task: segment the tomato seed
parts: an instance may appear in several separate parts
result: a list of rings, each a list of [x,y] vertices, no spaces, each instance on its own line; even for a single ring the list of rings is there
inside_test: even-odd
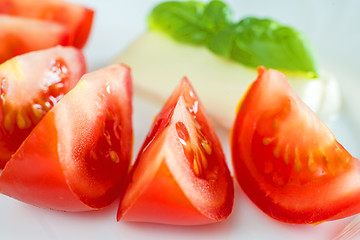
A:
[[[295,152],[294,167],[295,170],[298,174],[301,170],[302,166],[301,160],[299,154],[298,148],[295,148]]]
[[[179,138],[186,142],[188,142],[190,140],[190,136],[188,131],[184,123],[181,122],[177,122],[175,126],[176,126],[176,130]]]
[[[316,162],[315,163],[313,155],[311,152],[309,155],[308,164],[308,168],[310,172],[314,172],[316,171],[318,166]]]
[[[272,126],[273,130],[277,130],[278,129],[280,124],[280,120],[277,118],[275,118],[272,123]]]
[[[201,145],[205,151],[206,154],[211,155],[212,151],[212,149],[208,142],[209,141],[204,140],[202,142],[201,140]]]
[[[266,137],[262,139],[264,140],[262,141],[265,146],[270,144],[272,142],[271,138]]]
[[[12,133],[14,129],[13,116],[13,112],[9,112],[5,115],[3,124],[5,129],[10,133]]]
[[[208,166],[208,163],[204,153],[199,149],[198,148],[198,153],[197,158],[198,156],[198,161],[201,165],[201,168],[204,170],[206,170]]]
[[[109,155],[111,159],[114,163],[119,163],[120,161],[118,154],[114,151],[110,151],[109,154]]]
[[[273,151],[273,154],[275,158],[279,158],[280,154],[280,146],[278,145],[276,145]]]
[[[52,107],[50,103],[51,102],[45,101],[42,106],[44,106],[42,107],[46,110],[44,111],[47,111]]]
[[[43,110],[41,105],[39,104],[32,104],[31,108],[32,108],[33,115],[38,119],[42,118],[43,114]]]
[[[20,111],[18,111],[16,121],[17,125],[19,129],[25,129],[30,127],[32,122],[31,121],[26,115],[27,114],[24,114]]]
[[[193,170],[196,176],[199,177],[201,173],[202,173],[200,164],[199,163],[196,159],[196,157],[193,162]]]
[[[191,164],[194,160],[195,156],[195,154],[191,146],[190,145],[189,143],[188,146],[185,142],[185,146],[183,143],[183,148],[186,158]]]
[[[202,150],[198,148],[194,151],[193,150],[194,155],[193,164],[193,168],[194,172],[197,177],[204,177],[205,172],[208,166],[207,160]]]
[[[207,159],[202,151],[199,150],[201,161],[201,165],[203,170],[206,171],[207,167],[208,169],[208,164]]]
[[[284,159],[286,165],[290,164],[289,163],[289,145],[287,144],[285,148],[283,159]]]

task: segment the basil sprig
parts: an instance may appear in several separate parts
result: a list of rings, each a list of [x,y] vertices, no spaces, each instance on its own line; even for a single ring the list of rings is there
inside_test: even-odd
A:
[[[173,1],[161,3],[154,8],[148,18],[149,28],[152,30],[159,30],[166,33],[176,40],[184,43],[198,45],[205,45],[210,50],[216,54],[221,56],[228,57],[245,65],[252,67],[256,67],[260,65],[271,68],[307,73],[309,77],[317,77],[317,67],[306,37],[302,34],[289,26],[285,26],[271,19],[263,19],[252,17],[248,17],[243,19],[238,22],[234,22],[231,17],[231,12],[228,6],[224,2],[217,0],[213,0],[206,4],[198,1],[189,1],[181,2]]]

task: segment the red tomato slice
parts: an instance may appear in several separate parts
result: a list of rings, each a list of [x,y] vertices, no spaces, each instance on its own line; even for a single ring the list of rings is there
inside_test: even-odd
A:
[[[7,14],[15,16],[19,16],[54,22],[56,22],[68,28],[70,35],[70,44],[78,48],[82,48],[85,44],[88,38],[92,26],[94,11],[88,8],[71,3],[59,0],[37,0],[35,3],[34,0],[0,0],[0,13]]]
[[[42,21],[11,16],[0,14],[0,63],[1,63],[17,55],[23,54],[32,51],[49,48],[58,45],[69,45],[69,33],[67,28],[56,23]]]
[[[237,115],[232,134],[232,151],[233,163],[236,177],[243,190],[256,205],[270,216],[281,221],[293,223],[318,223],[322,221],[341,218],[360,212],[360,166],[359,161],[350,155],[336,140],[334,136],[321,120],[305,105],[291,88],[283,74],[275,70],[267,71],[263,68],[259,68],[259,77],[252,85],[243,100]]]
[[[220,143],[192,87],[185,77],[165,105],[157,117],[140,151],[132,171],[129,184],[125,195],[120,204],[118,212],[118,220],[165,223],[166,224],[189,225],[205,224],[223,220],[228,217],[232,210],[234,194],[233,181],[230,175]]]
[[[132,91],[130,71],[126,66],[114,65],[98,71],[84,75],[76,87],[63,97],[59,103],[50,110],[38,124],[9,161],[0,176],[0,192],[24,202],[41,207],[69,211],[81,211],[104,207],[108,205],[123,193],[128,173],[132,144],[132,126],[131,122],[132,106]]]
[[[35,126],[40,120],[68,91],[74,87],[81,77],[86,71],[86,65],[84,56],[80,51],[73,47],[62,47],[58,46],[47,50],[43,50],[29,53],[15,57],[7,61],[0,65],[0,168],[2,169],[13,154]]]

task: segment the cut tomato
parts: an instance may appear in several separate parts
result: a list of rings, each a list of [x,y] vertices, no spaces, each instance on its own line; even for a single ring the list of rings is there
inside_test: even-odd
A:
[[[130,71],[126,66],[114,65],[98,71],[84,75],[76,87],[62,98],[60,102],[47,113],[8,162],[0,176],[0,192],[24,202],[41,207],[69,211],[80,211],[101,208],[108,205],[123,193],[128,173],[132,144],[132,125],[131,121],[132,107],[132,89]]]
[[[23,54],[32,51],[53,47],[57,45],[61,45],[65,46],[69,45],[69,32],[67,28],[56,23],[16,17],[0,14],[0,63],[1,63],[17,55]]]
[[[85,44],[88,38],[92,26],[94,11],[88,8],[71,3],[59,0],[38,0],[35,2],[32,0],[0,0],[0,13],[24,17],[59,23],[67,28],[70,34],[70,44],[78,48],[82,48]]]
[[[120,204],[118,212],[118,220],[122,219],[128,221],[153,222],[182,225],[193,225],[210,223],[223,220],[228,217],[232,210],[234,194],[233,181],[230,175],[220,143],[192,87],[186,78],[180,84],[165,105],[157,117],[140,151],[132,170],[129,184],[125,195]]]
[[[251,86],[243,100],[238,112],[233,128],[231,145],[233,162],[236,178],[244,191],[257,206],[270,216],[281,221],[293,223],[314,223],[341,218],[360,212],[360,165],[358,160],[350,155],[336,140],[334,136],[321,120],[304,104],[291,88],[283,74],[275,70],[267,71],[260,66],[258,79]]]
[[[80,51],[73,47],[62,47],[58,46],[50,49],[33,52],[18,56],[7,61],[0,65],[0,167],[2,170],[6,163],[35,126],[40,120],[68,91],[74,87],[81,77],[86,71],[86,65],[84,56]]]

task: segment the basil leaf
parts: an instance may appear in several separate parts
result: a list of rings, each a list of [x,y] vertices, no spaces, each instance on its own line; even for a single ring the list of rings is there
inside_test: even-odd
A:
[[[226,4],[221,1],[216,0],[208,3],[205,7],[202,19],[206,25],[209,32],[207,43],[207,47],[213,52],[218,55],[225,56],[229,56],[232,44],[234,37],[233,38],[234,33],[232,29],[231,11]]]
[[[171,2],[165,2],[158,5],[153,9],[148,19],[149,27],[151,29],[155,29],[160,30],[168,34],[177,40],[182,42],[194,44],[204,44],[208,36],[208,32],[204,22],[198,20],[202,18],[205,6],[203,3],[198,2],[194,1],[182,2],[177,2],[173,1]]]
[[[233,43],[235,36],[234,31],[229,27],[230,28],[223,29],[223,30],[211,35],[207,42],[207,47],[214,53],[221,56],[226,57],[230,57]]]
[[[228,57],[245,65],[255,67],[262,65],[273,68],[283,70],[298,71],[308,73],[308,76],[313,77],[317,76],[317,68],[307,41],[303,35],[294,29],[283,25],[271,19],[260,19],[253,17],[249,17],[235,23],[231,19],[231,11],[225,3],[219,0],[213,0],[206,4],[196,1],[190,1],[180,2],[174,1],[161,3],[154,8],[149,16],[148,22],[150,30],[159,30],[166,33],[176,40],[181,42],[198,45],[206,45],[213,52],[218,55]]]
[[[221,1],[215,0],[210,2],[205,6],[203,14],[201,21],[203,21],[204,22],[206,26],[208,31],[213,33],[215,34],[225,28],[227,28],[231,25],[232,25],[231,15],[231,11],[225,3]]]
[[[236,24],[235,29],[236,35],[231,52],[231,58],[246,65],[254,67],[261,65],[277,69],[306,72],[315,75],[317,74],[317,69],[312,55],[306,40],[304,36],[292,28],[284,26],[273,20],[269,19],[259,19],[252,17],[248,17]]]

